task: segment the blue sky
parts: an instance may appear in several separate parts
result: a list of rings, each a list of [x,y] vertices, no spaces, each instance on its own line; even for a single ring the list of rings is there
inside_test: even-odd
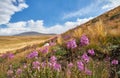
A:
[[[31,31],[35,31],[43,33],[62,33],[83,23],[105,12],[115,7],[120,5],[120,0],[0,0],[0,35],[11,35],[23,32]]]
[[[40,19],[44,20],[45,27],[46,26],[48,26],[53,25],[57,23],[64,23],[66,21],[71,20],[69,21],[74,21],[75,19],[76,18],[66,19],[66,20],[61,18],[64,14],[65,13],[70,13],[68,12],[79,10],[81,8],[83,8],[91,3],[92,3],[92,0],[87,1],[87,2],[84,0],[61,0],[57,1],[59,0],[35,0],[37,1],[31,0],[26,0],[26,4],[30,5],[29,6],[28,8],[23,10],[23,11],[15,13],[12,17],[13,18],[9,21],[12,22],[25,21],[33,19],[36,20],[42,20]]]

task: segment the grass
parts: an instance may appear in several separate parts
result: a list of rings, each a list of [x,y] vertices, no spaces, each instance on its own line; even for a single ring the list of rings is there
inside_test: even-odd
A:
[[[27,46],[33,45],[34,44],[38,44],[42,42],[43,42],[53,36],[51,35],[47,36],[0,36],[0,53],[3,53],[7,51],[14,51],[18,49],[23,48]]]

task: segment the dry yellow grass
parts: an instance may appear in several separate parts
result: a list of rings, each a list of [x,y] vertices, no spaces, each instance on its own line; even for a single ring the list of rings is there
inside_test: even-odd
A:
[[[72,36],[75,38],[80,38],[82,36],[83,32],[82,28],[80,28],[76,29],[74,32],[73,30]]]
[[[60,34],[57,39],[57,43],[60,45],[64,44],[63,43],[63,39]]]
[[[107,43],[106,42],[107,35],[107,31],[105,27],[105,26],[102,21],[98,21],[95,25],[96,26],[89,26],[88,29],[87,35],[88,35],[91,41],[91,43],[98,43],[102,41],[103,44]]]
[[[51,35],[47,36],[0,36],[0,53],[3,53],[7,51],[14,51],[18,49],[25,48],[23,47],[27,46],[35,44],[38,44],[42,42],[43,42],[53,36]]]

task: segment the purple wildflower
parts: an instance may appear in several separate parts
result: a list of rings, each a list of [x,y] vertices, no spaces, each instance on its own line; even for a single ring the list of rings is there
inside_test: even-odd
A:
[[[81,45],[84,46],[89,44],[89,40],[88,37],[87,37],[84,35],[83,34],[80,40]]]
[[[85,52],[82,56],[82,58],[85,62],[89,62],[90,59],[89,58],[87,54]]]
[[[54,63],[53,66],[54,70],[60,71],[61,67],[61,65],[57,63]]]
[[[38,61],[34,61],[32,64],[32,65],[34,69],[38,69],[39,71],[40,67],[40,62]]]
[[[9,52],[2,54],[1,58],[2,57],[3,58],[7,58],[11,59],[14,58],[14,54]]]
[[[93,49],[89,49],[88,52],[89,54],[93,56],[94,54],[95,56],[95,53]]]
[[[43,68],[47,65],[46,62],[42,62],[41,65],[42,69]]]
[[[40,48],[40,52],[44,53],[48,53],[49,49],[49,47],[47,46],[43,46],[45,47]]]
[[[88,75],[92,75],[92,71],[91,71],[86,68],[85,69],[85,73]]]
[[[79,70],[82,71],[84,70],[84,65],[82,61],[78,61],[77,64]]]
[[[75,39],[73,39],[67,42],[67,48],[69,49],[73,49],[77,47],[77,45]]]
[[[8,56],[9,60],[10,59],[14,58],[14,54],[13,53],[9,53]]]
[[[31,52],[27,57],[27,58],[31,59],[30,58],[38,57],[38,52],[36,51]]]
[[[57,59],[55,56],[52,56],[50,59],[51,64],[52,63],[56,63]]]
[[[49,45],[52,46],[56,45],[56,43],[54,42],[49,42]]]
[[[7,73],[8,76],[12,76],[14,72],[12,71],[14,70],[8,70]]]
[[[8,53],[3,53],[1,57],[3,58],[7,58],[8,57]]]
[[[68,68],[72,68],[73,67],[73,63],[70,62],[68,65]]]
[[[18,68],[16,72],[17,76],[18,75],[22,73],[22,69]]]
[[[118,64],[118,60],[114,59],[115,60],[112,60],[111,64],[116,65]]]

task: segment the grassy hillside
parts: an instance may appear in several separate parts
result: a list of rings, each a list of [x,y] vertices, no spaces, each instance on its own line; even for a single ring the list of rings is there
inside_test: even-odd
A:
[[[90,30],[95,28],[96,27],[96,23],[101,22],[102,22],[103,26],[110,35],[119,35],[120,31],[119,32],[120,28],[120,6],[119,6],[115,8],[114,9],[103,14],[85,23],[81,25],[76,27],[76,28],[70,30],[65,33],[62,34],[64,35],[65,34],[69,34],[74,32],[75,31],[80,29],[80,31],[81,29],[83,33],[87,33],[87,31],[91,31]]]
[[[51,38],[43,43],[42,44],[34,45],[30,47],[26,47],[22,49],[18,49],[15,53],[10,53],[10,52],[2,54],[0,58],[0,78],[51,78],[120,78],[120,27],[120,6],[106,13],[91,20],[86,23],[79,26],[55,37]]]

